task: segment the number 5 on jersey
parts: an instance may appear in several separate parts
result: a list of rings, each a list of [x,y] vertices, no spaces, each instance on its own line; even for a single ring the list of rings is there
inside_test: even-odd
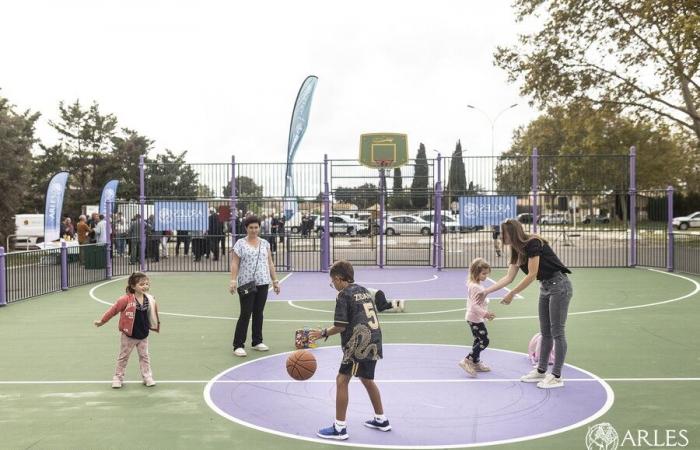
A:
[[[368,319],[368,325],[371,329],[375,329],[375,330],[379,328],[379,323],[373,303],[369,302],[367,303],[363,303],[364,310],[366,315]]]

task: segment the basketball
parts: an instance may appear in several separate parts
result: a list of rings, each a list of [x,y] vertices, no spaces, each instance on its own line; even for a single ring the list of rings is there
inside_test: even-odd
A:
[[[312,377],[316,370],[317,366],[316,360],[312,353],[306,350],[297,350],[288,357],[286,363],[286,368],[289,375],[296,380],[306,380]]]

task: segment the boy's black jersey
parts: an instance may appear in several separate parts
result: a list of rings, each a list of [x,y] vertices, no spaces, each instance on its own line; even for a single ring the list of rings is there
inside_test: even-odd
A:
[[[351,284],[338,293],[336,301],[334,324],[341,327],[345,327],[345,331],[341,334],[341,343],[344,354],[343,362],[357,362],[377,360],[382,358],[382,339],[381,330],[372,297],[369,291],[365,288],[356,284]]]

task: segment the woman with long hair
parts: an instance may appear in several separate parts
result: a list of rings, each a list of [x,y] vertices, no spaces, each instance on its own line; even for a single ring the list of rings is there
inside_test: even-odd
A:
[[[520,269],[527,275],[503,297],[501,304],[510,304],[515,295],[523,291],[536,279],[540,281],[539,310],[540,331],[542,336],[538,367],[522,377],[521,382],[536,383],[539,388],[545,389],[563,387],[564,383],[561,374],[567,349],[567,343],[565,335],[565,326],[569,304],[573,294],[571,282],[567,276],[571,271],[561,262],[546,240],[535,234],[526,234],[519,222],[510,218],[501,224],[501,234],[504,245],[510,246],[510,259],[507,274],[491,286],[484,290],[483,297],[512,283]],[[555,362],[550,374],[546,374],[549,356],[553,345],[555,349]]]

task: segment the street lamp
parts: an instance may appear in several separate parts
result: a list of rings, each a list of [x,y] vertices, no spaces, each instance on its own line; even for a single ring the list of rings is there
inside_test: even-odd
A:
[[[495,128],[495,123],[500,116],[507,111],[519,105],[515,103],[500,111],[493,119],[485,112],[481,109],[475,106],[471,105],[467,105],[468,108],[473,109],[483,114],[487,119],[490,123],[491,127],[491,153],[492,159],[494,156],[494,142],[495,136],[494,132]]]
[[[500,111],[493,119],[489,116],[486,112],[479,108],[470,104],[467,105],[468,108],[473,109],[481,113],[486,117],[489,122],[491,126],[491,156],[492,174],[495,178],[494,169],[494,152],[495,130],[495,124],[498,119],[502,114],[518,105],[516,102]]]

